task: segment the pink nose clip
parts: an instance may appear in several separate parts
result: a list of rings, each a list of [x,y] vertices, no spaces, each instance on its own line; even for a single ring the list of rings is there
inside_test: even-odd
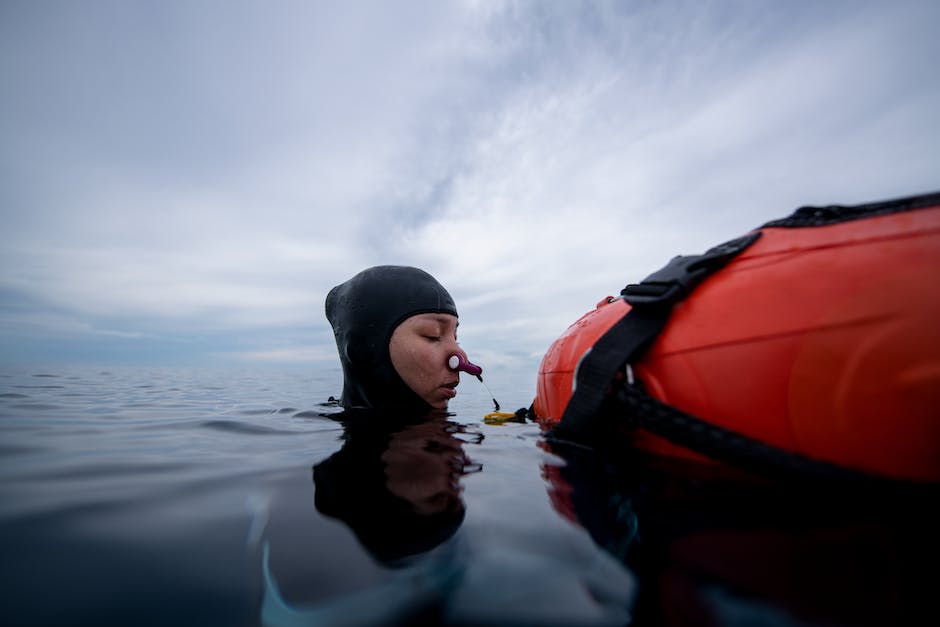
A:
[[[482,373],[482,368],[464,359],[459,354],[452,354],[448,359],[448,367],[452,370],[465,372],[476,377],[481,377]]]
[[[482,375],[483,368],[464,359],[458,354],[452,354],[448,359],[447,364],[450,369],[456,371],[463,371],[477,378],[489,392],[489,387],[483,382]],[[497,413],[500,409],[500,405],[493,396],[493,402]]]

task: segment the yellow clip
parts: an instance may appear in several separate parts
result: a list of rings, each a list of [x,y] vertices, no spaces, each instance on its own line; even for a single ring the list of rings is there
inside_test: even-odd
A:
[[[508,420],[516,417],[516,413],[498,412],[491,412],[493,413],[486,414],[483,419],[485,424],[495,424],[499,425],[503,424]]]

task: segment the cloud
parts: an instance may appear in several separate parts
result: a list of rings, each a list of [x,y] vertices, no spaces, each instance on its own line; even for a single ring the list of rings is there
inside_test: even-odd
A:
[[[370,264],[407,263],[425,267],[449,288],[460,306],[464,346],[499,363],[531,363],[562,330],[598,300],[655,270],[675,254],[698,252],[805,204],[867,201],[932,190],[940,157],[940,84],[931,65],[940,47],[931,30],[940,12],[932,2],[767,4],[715,2],[643,3],[428,2],[339,5],[308,4],[102,2],[51,9],[39,3],[5,3],[0,21],[0,79],[8,88],[0,105],[0,215],[4,227],[0,233],[0,339],[67,332],[94,352],[94,337],[106,328],[128,336],[128,352],[141,337],[181,338],[194,350],[259,359],[317,359],[335,349],[321,309],[327,290]]]
[[[462,288],[482,311],[498,300],[511,321],[522,321],[529,334],[495,321],[500,340],[542,344],[601,297],[645,276],[676,254],[698,252],[808,203],[857,202],[929,189],[938,155],[935,140],[936,114],[920,104],[939,101],[935,81],[923,84],[924,57],[910,58],[931,37],[921,25],[912,29],[909,14],[873,15],[870,8],[853,15],[829,15],[830,22],[790,24],[743,15],[720,24],[713,12],[675,21],[676,32],[663,53],[653,51],[660,35],[645,22],[665,14],[628,16],[585,33],[565,31],[578,21],[550,15],[548,24],[564,31],[558,39],[583,45],[576,50],[562,46],[527,66],[532,77],[504,94],[499,109],[482,124],[451,179],[439,215],[401,234],[400,246]],[[526,30],[535,41],[518,43],[524,53],[539,48],[547,27]],[[886,155],[915,153],[922,158],[894,161]],[[910,47],[897,44],[915,34]]]

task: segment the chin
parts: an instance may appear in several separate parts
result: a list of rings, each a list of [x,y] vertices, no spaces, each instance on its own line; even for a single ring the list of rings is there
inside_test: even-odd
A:
[[[438,399],[424,399],[433,409],[445,410],[448,408],[449,400],[451,399],[442,399],[436,398]]]

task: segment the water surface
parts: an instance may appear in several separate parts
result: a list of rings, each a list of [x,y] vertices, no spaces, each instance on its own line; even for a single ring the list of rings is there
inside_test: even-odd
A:
[[[931,589],[917,569],[936,565],[935,517],[917,503],[784,490],[709,475],[689,466],[646,462],[628,453],[613,461],[589,449],[546,442],[536,424],[485,425],[481,417],[493,408],[488,394],[466,376],[449,417],[379,429],[337,421],[338,408],[322,405],[342,381],[338,369],[252,372],[172,369],[8,368],[0,371],[0,580],[5,623],[20,625],[228,625],[443,624],[456,625],[915,624],[913,616],[936,616]],[[534,381],[489,382],[505,410],[528,405]]]

